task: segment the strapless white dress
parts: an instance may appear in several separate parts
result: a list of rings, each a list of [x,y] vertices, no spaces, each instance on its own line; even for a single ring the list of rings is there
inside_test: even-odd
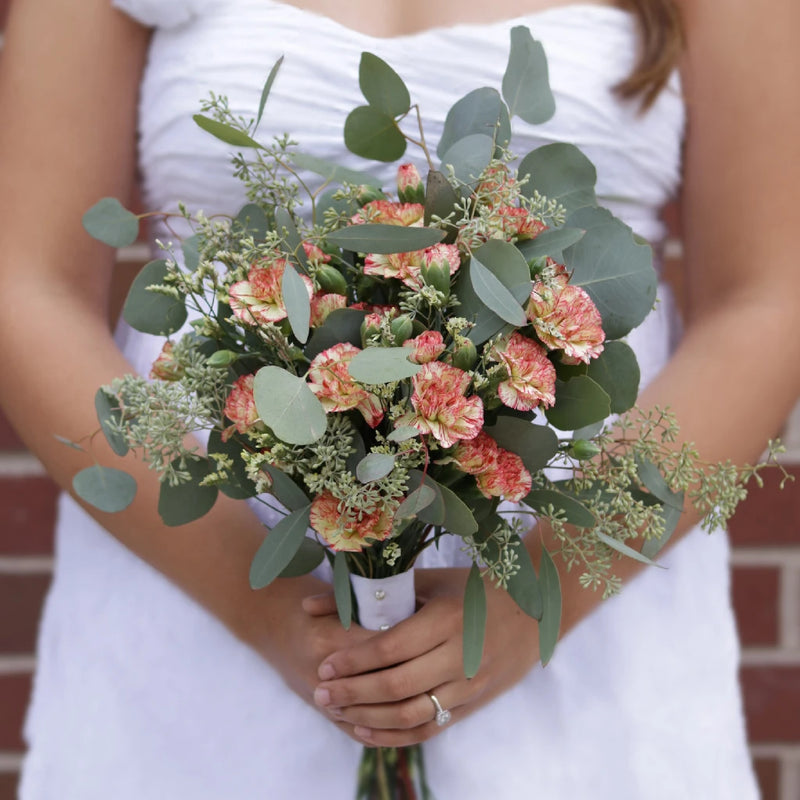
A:
[[[512,24],[527,24],[546,49],[559,110],[546,126],[516,125],[515,146],[519,154],[553,139],[578,143],[598,167],[598,191],[622,218],[656,245],[664,238],[658,212],[679,184],[684,108],[676,75],[648,114],[616,98],[610,88],[629,71],[636,42],[634,18],[619,9],[584,4],[562,7],[488,25],[461,25],[385,40],[362,35],[325,18],[270,0],[114,0],[125,12],[156,28],[141,92],[140,158],[148,207],[170,209],[179,199],[208,212],[234,210],[243,202],[241,187],[231,178],[226,147],[198,129],[190,118],[209,91],[228,94],[234,111],[253,114],[267,70],[282,53],[286,58],[260,129],[260,135],[290,131],[308,152],[364,167],[342,150],[344,114],[360,102],[356,78],[360,51],[370,49],[389,61],[405,78],[423,111],[429,139],[437,141],[445,112],[456,99],[478,85],[500,86]],[[153,569],[130,553],[66,498],[61,502],[55,574],[41,629],[34,698],[26,726],[29,745],[21,791],[22,800],[162,800],[351,799],[360,748],[293,695],[271,668]],[[430,779],[437,800],[589,800],[750,800],[758,796],[747,753],[737,678],[738,648],[729,598],[727,538],[694,531],[663,557],[668,569],[647,571],[565,637],[548,668],[534,668],[518,686],[425,745]],[[630,337],[648,378],[663,364],[675,337],[671,305],[666,294],[656,313]],[[118,340],[136,367],[146,372],[160,346],[157,339],[122,329]],[[425,564],[462,563],[457,543],[430,555]],[[392,168],[376,167],[391,186]]]

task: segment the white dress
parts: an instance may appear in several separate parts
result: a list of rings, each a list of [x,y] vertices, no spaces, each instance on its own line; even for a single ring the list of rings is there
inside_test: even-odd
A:
[[[552,139],[578,143],[599,168],[598,191],[633,228],[656,244],[664,237],[658,211],[675,191],[679,178],[684,108],[676,75],[648,114],[639,116],[636,103],[621,103],[609,90],[630,68],[636,40],[634,19],[623,10],[585,4],[557,8],[489,25],[461,25],[385,40],[359,34],[328,19],[270,0],[115,0],[116,5],[156,29],[143,82],[140,152],[147,206],[166,210],[180,200],[209,212],[237,209],[243,193],[230,174],[226,147],[198,129],[190,118],[209,91],[228,94],[236,112],[253,114],[267,70],[282,53],[286,58],[260,127],[260,136],[290,131],[310,153],[343,161],[343,117],[360,100],[356,79],[360,51],[368,49],[388,60],[405,78],[422,109],[429,139],[437,141],[446,109],[467,91],[482,85],[500,86],[512,24],[527,24],[546,48],[557,105],[556,118],[542,127],[515,124],[515,149],[519,154]],[[67,498],[61,500],[55,577],[42,622],[34,697],[27,724],[29,747],[21,789],[22,800],[172,800],[351,799],[360,748],[294,696],[267,664],[153,569],[126,550]],[[758,796],[747,753],[737,677],[738,646],[729,602],[727,538],[694,531],[663,557],[667,570],[648,570],[563,639],[550,666],[535,669],[514,689],[426,745],[428,775],[437,800],[520,800],[750,800]],[[661,366],[673,341],[672,315],[666,294],[658,312],[630,337],[648,377]],[[156,338],[121,330],[119,340],[136,367],[146,372],[160,346]],[[455,546],[430,555],[439,562],[460,563],[463,557]],[[392,168],[377,167],[390,186]]]

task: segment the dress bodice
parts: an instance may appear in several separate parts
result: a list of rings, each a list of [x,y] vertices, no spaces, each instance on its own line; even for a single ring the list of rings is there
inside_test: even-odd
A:
[[[243,188],[231,175],[229,148],[198,128],[191,119],[210,91],[228,96],[233,113],[254,117],[266,73],[280,55],[286,56],[258,132],[262,142],[288,131],[304,151],[374,173],[391,188],[394,166],[365,162],[344,150],[342,131],[347,112],[363,102],[357,83],[359,53],[368,49],[388,61],[405,80],[421,109],[427,140],[438,143],[446,112],[456,100],[478,86],[500,86],[508,55],[510,26],[526,24],[545,47],[558,111],[546,125],[530,126],[515,118],[512,145],[517,156],[551,140],[576,143],[597,166],[600,199],[652,243],[663,238],[658,212],[675,191],[679,179],[684,110],[677,72],[648,113],[641,115],[638,101],[619,101],[612,88],[630,72],[635,52],[636,25],[633,15],[616,7],[587,4],[561,6],[490,24],[462,24],[391,38],[375,38],[350,29],[329,18],[274,0],[228,0],[222,3],[205,0],[116,0],[116,4],[156,28],[142,88],[140,111],[140,152],[147,204],[163,210],[180,201],[209,212],[234,210],[243,203]],[[421,161],[421,152],[411,147],[407,155]]]

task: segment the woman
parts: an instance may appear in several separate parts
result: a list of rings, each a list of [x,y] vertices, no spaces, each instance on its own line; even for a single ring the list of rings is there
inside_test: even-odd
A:
[[[57,571],[43,626],[22,798],[351,797],[359,744],[400,745],[426,740],[430,780],[438,800],[459,797],[751,798],[757,794],[747,762],[735,677],[736,647],[727,599],[725,538],[689,533],[664,558],[673,569],[640,575],[607,604],[577,586],[577,574],[564,572],[565,638],[547,670],[537,668],[536,627],[502,593],[490,592],[485,663],[471,683],[461,677],[460,601],[464,577],[456,555],[419,573],[421,612],[385,634],[341,630],[322,581],[314,577],[281,581],[253,594],[244,577],[264,529],[245,504],[223,501],[197,524],[166,530],[157,517],[153,475],[133,464],[141,490],[130,510],[112,517],[93,512],[110,537],[71,502],[62,503]],[[675,187],[684,110],[674,75],[646,113],[611,92],[633,67],[638,19],[649,19],[657,54],[669,59],[671,6],[661,0],[635,2],[636,16],[615,6],[514,2],[326,2],[118,0],[87,0],[79,5],[30,0],[13,6],[2,71],[2,297],[47,298],[46,312],[31,315],[28,303],[10,303],[0,321],[4,341],[26,341],[2,350],[2,401],[30,446],[65,487],[87,460],[53,440],[54,432],[77,440],[96,427],[92,405],[94,389],[131,368],[107,331],[105,316],[113,255],[82,233],[79,216],[101,196],[128,196],[134,175],[138,87],[145,68],[141,109],[141,162],[149,203],[159,207],[182,199],[200,207],[234,202],[225,154],[186,123],[207,90],[228,91],[237,110],[253,110],[266,67],[286,51],[286,64],[270,104],[278,133],[287,128],[312,151],[339,145],[342,110],[354,106],[355,64],[362,48],[382,54],[407,78],[426,115],[443,113],[464,91],[503,74],[510,24],[528,24],[547,50],[560,113],[545,134],[577,141],[598,164],[603,194],[628,194],[627,215],[640,233],[658,240],[657,210]],[[787,337],[800,311],[800,275],[795,267],[792,214],[800,175],[799,59],[792,34],[800,28],[800,9],[793,0],[775,0],[768,27],[754,4],[735,0],[722,15],[711,0],[681,1],[688,45],[680,66],[688,117],[682,171],[685,247],[690,276],[690,316],[682,343],[639,400],[644,405],[669,405],[706,460],[755,458],[799,394],[800,337]],[[664,310],[635,341],[654,372],[669,333]],[[122,333],[123,350],[141,368],[147,368],[149,344]],[[453,712],[449,726],[437,727],[430,692]],[[92,452],[106,464],[115,459],[96,441]],[[545,531],[527,541],[535,559]],[[642,91],[660,86],[658,65]]]

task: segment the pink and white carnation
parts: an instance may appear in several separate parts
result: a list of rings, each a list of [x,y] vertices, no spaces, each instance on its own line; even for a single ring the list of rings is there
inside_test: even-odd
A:
[[[229,287],[230,305],[236,318],[248,324],[261,323],[274,323],[286,318],[288,314],[284,302],[281,289],[283,273],[288,261],[282,258],[271,260],[264,260],[252,265],[245,281],[236,282]],[[308,291],[309,299],[313,296],[314,289],[312,281],[306,275],[300,275]]]
[[[184,374],[184,368],[175,358],[173,354],[174,347],[172,342],[168,341],[164,343],[160,353],[152,365],[150,373],[150,378],[166,381],[175,381],[180,379]]]
[[[533,288],[526,312],[540,340],[550,349],[562,350],[567,363],[587,362],[603,353],[605,336],[602,326],[601,315],[587,292],[580,287],[569,284],[550,286],[537,282]]]
[[[524,240],[534,238],[548,228],[543,222],[532,215],[524,208],[518,207],[503,206],[496,210],[499,225],[507,239]]]
[[[498,384],[498,395],[502,403],[510,408],[526,411],[534,409],[541,404],[548,408],[555,403],[555,392],[556,370],[548,358],[546,351],[541,345],[529,338],[515,332],[507,338],[497,343],[492,349],[490,357],[504,365],[509,376]]]
[[[411,401],[414,411],[401,415],[395,422],[396,426],[412,426],[424,434],[430,434],[444,447],[450,447],[458,441],[471,439],[477,436],[483,426],[483,403],[478,396],[464,396],[471,380],[466,372],[440,361],[434,361],[424,365],[412,379],[413,390]]]
[[[302,245],[307,259],[311,264],[316,265],[330,262],[331,256],[323,251],[319,246],[308,241],[303,241]]]
[[[422,251],[401,252],[403,253],[381,254],[370,254],[366,255],[363,267],[363,274],[398,279],[411,288],[418,289],[423,285],[420,275],[422,260]]]
[[[340,294],[328,293],[326,294],[316,294],[311,300],[311,307],[310,326],[313,328],[321,326],[325,321],[330,313],[335,310],[347,307],[347,297]]]
[[[425,364],[436,360],[444,351],[445,347],[442,335],[439,331],[426,331],[416,337],[408,340],[402,346],[412,349],[412,353],[409,357],[409,360],[417,364]]]
[[[386,200],[374,200],[365,204],[351,219],[352,224],[374,223],[404,226],[419,226],[423,225],[424,207],[421,203],[398,203]]]
[[[532,485],[532,477],[518,455],[499,447],[492,437],[482,430],[474,439],[459,443],[454,450],[452,460],[462,471],[475,476],[478,489],[487,497],[504,497],[508,500],[519,501],[529,493]]]
[[[392,532],[394,514],[398,504],[386,504],[376,511],[369,514],[352,510],[344,510],[340,508],[340,501],[330,492],[325,490],[312,501],[310,512],[310,522],[312,527],[333,550],[338,551],[358,552],[374,542],[385,540]]]
[[[506,164],[493,164],[483,172],[483,178],[476,188],[476,194],[480,199],[481,204],[493,208],[497,206],[509,206],[516,202],[519,196],[519,188],[515,179],[511,177],[511,172]]]
[[[317,396],[327,413],[348,411],[354,409],[360,412],[370,427],[376,427],[381,421],[384,415],[380,400],[355,382],[348,371],[348,364],[360,350],[352,344],[345,342],[334,345],[313,358],[308,370],[307,381],[309,387]]]
[[[233,424],[223,431],[221,437],[223,441],[227,441],[235,430],[241,434],[246,434],[259,422],[259,418],[254,397],[254,374],[250,374],[239,377],[234,383],[225,403],[224,414]]]
[[[423,203],[425,191],[423,182],[420,174],[416,166],[411,163],[404,163],[398,167],[396,179],[399,200],[404,203]]]

